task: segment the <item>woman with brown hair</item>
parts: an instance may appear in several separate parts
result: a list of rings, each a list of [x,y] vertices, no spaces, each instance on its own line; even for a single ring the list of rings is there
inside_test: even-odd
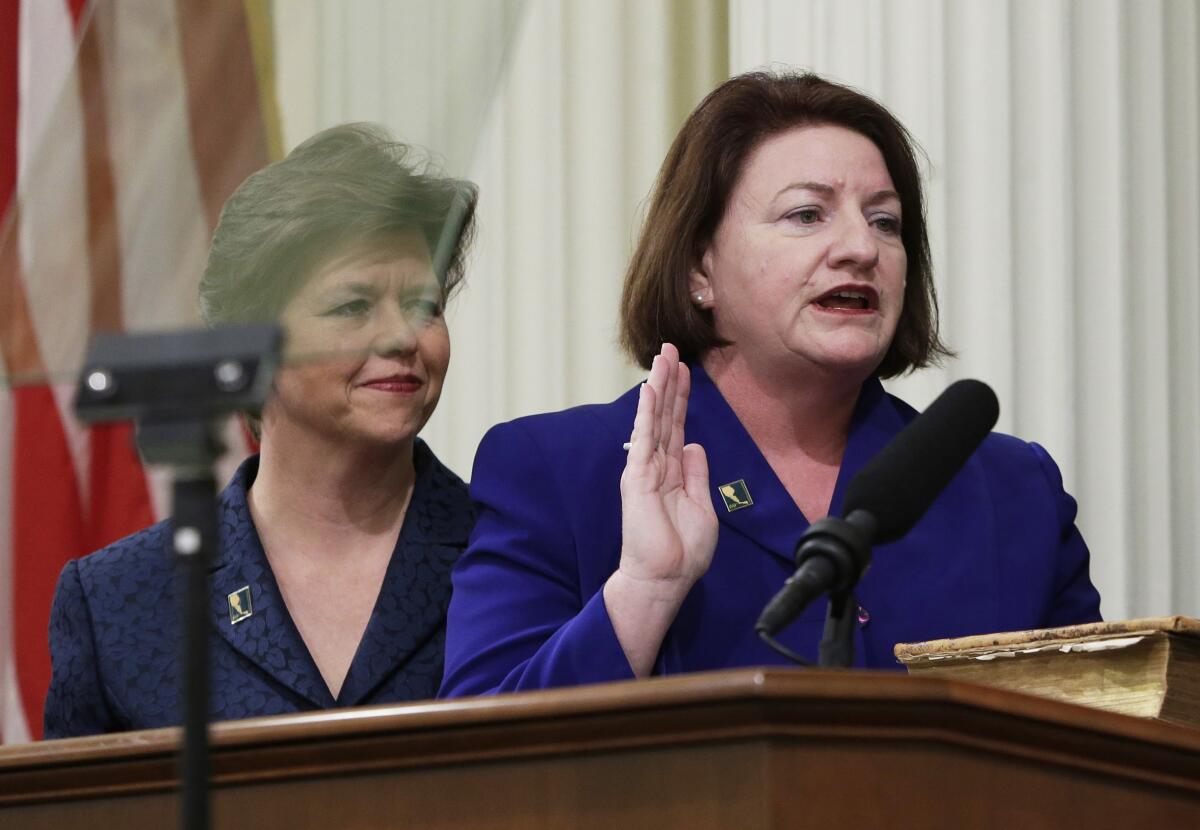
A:
[[[755,73],[731,79],[712,92],[687,119],[664,162],[625,285],[621,313],[623,346],[649,373],[648,381],[612,403],[523,419],[493,428],[477,453],[471,493],[481,513],[470,546],[455,569],[443,695],[475,694],[781,661],[755,636],[755,618],[793,570],[795,544],[812,521],[839,512],[847,483],[917,413],[884,391],[880,382],[948,354],[940,340],[920,179],[911,141],[902,125],[880,104],[853,90],[810,75]],[[1049,455],[1036,445],[993,433],[905,538],[875,550],[874,563],[857,587],[856,665],[894,668],[894,643],[1098,620],[1100,598],[1088,579],[1088,552],[1074,524],[1075,508]],[[823,622],[823,604],[813,604],[779,639],[792,650],[812,659]]]

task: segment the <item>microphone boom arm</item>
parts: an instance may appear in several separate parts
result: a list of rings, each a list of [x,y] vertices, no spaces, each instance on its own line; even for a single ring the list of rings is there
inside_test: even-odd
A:
[[[795,556],[797,569],[763,611],[756,624],[756,631],[772,648],[776,647],[771,638],[794,619],[814,600],[828,592],[831,598],[820,654],[820,666],[850,666],[853,658],[853,629],[849,621],[854,605],[852,591],[869,565],[871,557],[870,541],[875,532],[876,524],[874,517],[864,510],[856,510],[844,518],[830,516],[813,523],[800,539]]]
[[[831,598],[824,636],[820,648],[820,665],[850,665],[853,657],[852,591],[869,564],[871,543],[889,543],[906,535],[982,443],[998,419],[999,404],[993,391],[979,380],[961,380],[953,384],[879,452],[851,480],[843,501],[847,514],[845,519],[829,517],[813,523],[800,539],[796,554],[797,570],[765,608],[756,623],[756,632],[770,647],[792,659],[791,652],[774,641],[772,636],[798,616],[811,601],[828,592]]]

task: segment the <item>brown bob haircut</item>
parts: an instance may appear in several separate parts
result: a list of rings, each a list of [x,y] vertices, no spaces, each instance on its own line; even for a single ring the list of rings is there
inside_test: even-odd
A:
[[[950,353],[938,336],[937,306],[925,220],[924,202],[913,141],[901,123],[880,104],[861,93],[811,74],[754,72],[734,77],[713,90],[688,117],[667,154],[654,189],[642,232],[626,275],[621,304],[620,337],[623,348],[646,369],[664,341],[676,344],[684,361],[698,360],[711,348],[729,345],[716,331],[712,313],[695,307],[689,298],[689,277],[711,242],[748,158],[765,139],[793,128],[811,125],[840,125],[864,135],[878,147],[901,199],[902,221],[901,237],[907,256],[907,280],[903,309],[892,344],[875,373],[886,378],[929,364]]]
[[[442,176],[421,149],[394,141],[385,128],[369,123],[353,123],[328,128],[300,144],[285,158],[249,176],[225,203],[213,238],[199,290],[201,316],[208,325],[275,320],[289,300],[319,268],[342,256],[384,248],[398,233],[419,229],[429,248],[444,303],[450,298],[463,277],[465,251],[472,236],[477,189],[472,183]]]

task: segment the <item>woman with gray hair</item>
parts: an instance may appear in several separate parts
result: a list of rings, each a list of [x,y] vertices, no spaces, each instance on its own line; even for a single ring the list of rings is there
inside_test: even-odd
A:
[[[462,277],[464,252],[471,236],[476,189],[469,183],[444,177],[377,126],[358,124],[327,129],[296,148],[287,158],[254,174],[228,199],[216,230],[200,289],[201,313],[209,325],[279,319],[287,333],[288,359],[254,428],[261,443],[220,496],[220,555],[213,574],[213,719],[224,719],[432,697],[441,675],[450,568],[465,546],[474,517],[465,486],[417,436],[438,403],[451,348],[443,310]],[[45,736],[51,738],[163,726],[180,722],[179,608],[167,520],[64,567],[51,618],[52,681],[45,708]]]

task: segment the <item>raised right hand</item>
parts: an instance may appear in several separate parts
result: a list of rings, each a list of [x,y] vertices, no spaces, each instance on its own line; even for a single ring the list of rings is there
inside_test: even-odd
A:
[[[704,449],[697,444],[685,445],[684,430],[690,386],[690,372],[673,345],[665,343],[660,354],[654,359],[648,381],[642,385],[626,467],[621,478],[622,512],[622,552],[619,569],[631,578],[677,586],[684,595],[709,567],[716,542],[717,521],[708,487],[708,468]]]
[[[717,540],[717,521],[709,491],[707,459],[702,446],[684,443],[684,431],[691,376],[674,346],[665,343],[641,389],[627,461],[620,483],[622,502],[622,549],[619,567],[604,586],[605,601],[615,631],[636,676],[648,675],[666,632],[690,589],[709,567]]]

